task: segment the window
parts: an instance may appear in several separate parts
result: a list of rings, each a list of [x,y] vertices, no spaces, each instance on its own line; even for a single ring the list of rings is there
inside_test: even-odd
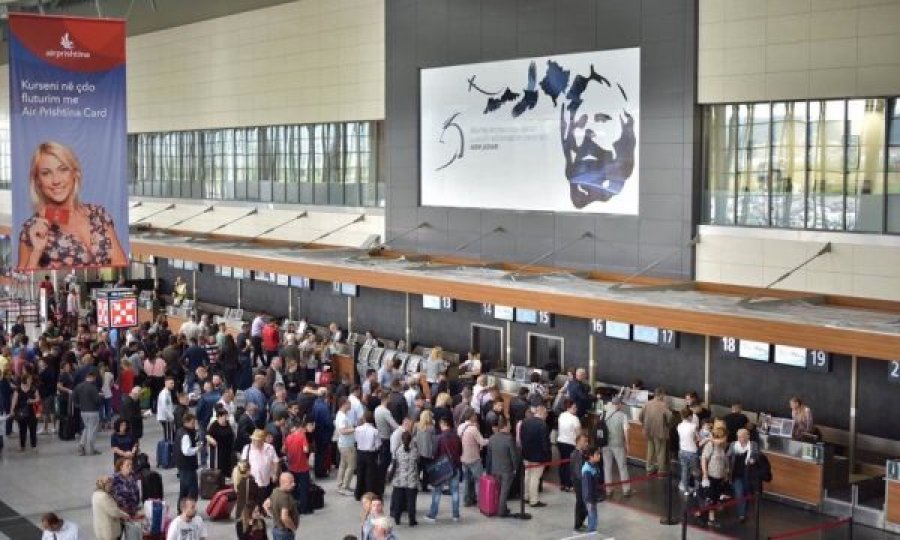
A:
[[[704,221],[711,224],[822,230],[872,232],[900,232],[900,103],[900,99],[863,98],[855,99],[712,105],[704,109]]]
[[[375,121],[306,125],[291,125],[177,132],[133,134],[129,136],[130,193],[140,196],[246,200],[270,202],[370,206],[384,205],[377,195],[383,188],[378,177],[376,154],[377,142]],[[362,189],[369,182],[376,184],[374,190]],[[0,154],[0,175],[4,157]]]

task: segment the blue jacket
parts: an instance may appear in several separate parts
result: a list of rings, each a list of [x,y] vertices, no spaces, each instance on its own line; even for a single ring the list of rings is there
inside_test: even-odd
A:
[[[576,404],[577,409],[576,416],[581,417],[590,409],[592,405],[597,399],[589,394],[584,384],[576,380],[572,380],[567,386],[568,397]]]
[[[265,425],[265,421],[268,408],[267,406],[268,400],[263,392],[254,386],[252,386],[245,391],[245,399],[247,404],[254,403],[257,405],[257,413],[254,419],[256,426],[260,427]]]
[[[581,482],[582,497],[585,504],[592,504],[598,502],[598,490],[600,471],[592,464],[587,460],[582,467],[581,472],[582,477]]]
[[[213,390],[209,392],[201,395],[196,407],[196,414],[200,427],[201,431],[205,432],[208,425],[213,415],[215,409],[215,405],[221,398],[221,393],[217,390]]]
[[[317,398],[314,403],[311,414],[315,425],[315,439],[322,441],[330,441],[333,435],[335,429],[330,409],[327,403],[321,398]]]

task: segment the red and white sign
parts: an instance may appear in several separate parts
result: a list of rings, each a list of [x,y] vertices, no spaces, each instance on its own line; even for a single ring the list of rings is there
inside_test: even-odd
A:
[[[138,325],[137,306],[137,298],[124,298],[108,300],[102,298],[97,300],[97,315],[98,325],[102,327],[118,328],[127,327],[132,327]]]

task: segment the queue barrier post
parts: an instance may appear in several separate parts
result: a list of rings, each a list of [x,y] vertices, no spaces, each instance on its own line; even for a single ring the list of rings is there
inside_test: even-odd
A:
[[[761,509],[762,499],[762,491],[761,486],[756,493],[756,498],[754,508],[754,536],[755,540],[759,540],[760,536]]]
[[[688,513],[689,505],[685,504],[682,509],[681,528],[681,540],[687,540],[688,517]]]
[[[530,513],[525,512],[525,468],[524,461],[522,461],[519,466],[521,472],[520,479],[520,511],[516,514],[511,514],[513,518],[524,520],[528,520],[532,517]]]
[[[665,473],[667,478],[666,485],[666,516],[660,519],[660,523],[666,525],[677,525],[681,520],[673,515],[673,499],[672,495],[673,485],[673,475],[669,472]]]

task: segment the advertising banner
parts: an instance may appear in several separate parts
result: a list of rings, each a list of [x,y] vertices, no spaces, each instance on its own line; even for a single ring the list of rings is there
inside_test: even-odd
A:
[[[9,14],[9,44],[13,249],[17,270],[126,266],[128,251],[128,210],[125,51],[125,22],[121,20],[77,18],[23,14]]]
[[[639,214],[640,48],[631,48],[425,69],[420,73],[420,181],[422,206],[464,207],[563,212]]]

